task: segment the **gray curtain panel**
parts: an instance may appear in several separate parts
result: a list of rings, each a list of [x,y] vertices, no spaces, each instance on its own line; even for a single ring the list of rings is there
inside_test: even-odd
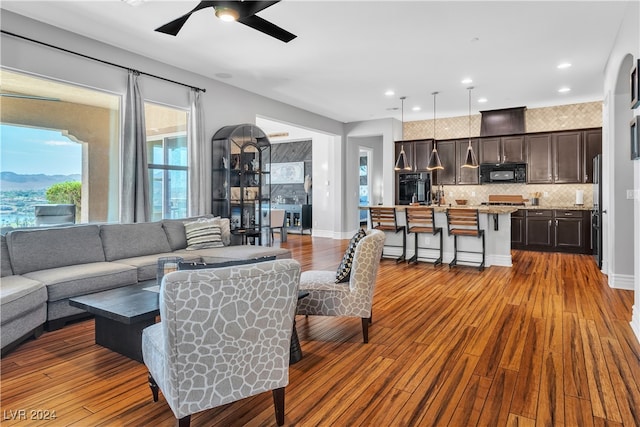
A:
[[[147,222],[150,216],[149,183],[146,147],[146,138],[144,110],[144,102],[140,91],[138,82],[139,72],[129,69],[127,90],[125,102],[124,117],[123,152],[122,172],[121,223],[128,223]]]
[[[188,216],[198,216],[206,213],[206,200],[204,196],[206,193],[206,172],[204,164],[205,158],[205,142],[203,114],[201,104],[201,90],[194,88],[190,88],[190,110],[188,128]]]

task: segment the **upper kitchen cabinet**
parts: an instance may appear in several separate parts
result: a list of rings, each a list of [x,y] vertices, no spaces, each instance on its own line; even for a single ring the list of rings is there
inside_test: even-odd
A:
[[[602,153],[602,128],[597,129],[591,129],[583,131],[583,149],[584,157],[583,172],[584,170],[583,182],[588,183],[593,183],[593,158],[597,155]]]
[[[518,162],[526,162],[525,135],[517,135],[515,136],[481,138],[479,145],[479,161],[482,163],[495,163]]]
[[[456,153],[456,140],[447,140],[445,141],[438,141],[436,146],[442,165],[444,169],[435,171],[434,176],[434,184],[441,185],[455,185],[457,176],[456,172],[457,168]]]
[[[528,162],[527,179],[527,183],[553,183],[552,168],[552,134],[536,134],[534,135],[527,135],[525,139]]]
[[[583,149],[582,142],[582,131],[573,131],[569,132],[564,132],[554,133],[553,138],[553,183],[579,183],[583,182],[583,158],[582,153]]]
[[[395,160],[397,160],[403,147],[404,147],[405,154],[411,168],[411,172],[428,172],[427,167],[432,148],[432,140],[413,140],[409,141],[399,141],[395,142]],[[404,172],[409,172],[408,170]]]
[[[457,163],[456,161],[457,184],[463,185],[468,184],[479,184],[479,172],[478,168],[464,168],[461,166],[465,164],[469,141],[468,139],[456,141]],[[474,153],[478,154],[478,150],[479,144],[477,139],[472,139],[471,145]]]

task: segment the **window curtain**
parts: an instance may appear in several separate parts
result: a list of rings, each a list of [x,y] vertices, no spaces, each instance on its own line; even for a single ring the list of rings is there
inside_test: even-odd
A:
[[[205,184],[206,183],[204,155],[205,143],[203,116],[200,97],[201,91],[192,87],[190,91],[190,108],[188,138],[188,203],[188,212],[189,216],[196,216],[205,214],[206,209]]]
[[[133,70],[129,70],[124,112],[124,121],[122,175],[123,175],[121,205],[121,223],[128,223],[147,222],[150,216],[149,195],[149,183],[146,144],[146,131],[144,115],[144,104],[139,87],[138,81],[139,73]]]

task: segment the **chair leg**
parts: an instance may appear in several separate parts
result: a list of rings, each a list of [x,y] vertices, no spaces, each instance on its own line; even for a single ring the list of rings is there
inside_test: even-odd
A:
[[[479,271],[483,271],[485,264],[485,236],[483,232],[482,234],[482,262],[479,267]]]
[[[404,229],[402,229],[402,235],[403,239],[402,248],[402,253],[400,257],[396,259],[396,263],[398,263],[404,261],[406,258],[406,234]]]
[[[371,317],[367,318],[361,318],[362,324],[363,339],[364,343],[368,343],[368,330],[369,324],[371,321]]]
[[[190,425],[190,415],[188,415],[184,417],[179,419],[178,422],[178,426],[181,427],[189,427]]]
[[[276,421],[278,426],[284,425],[285,419],[285,388],[283,387],[272,390],[273,397],[275,410]]]
[[[149,372],[148,376],[148,380],[150,388],[152,392],[153,397],[153,401],[156,402],[158,401],[158,394],[159,388],[155,380]]]
[[[439,258],[434,262],[434,266],[437,266],[438,264],[442,264],[443,260],[443,232],[441,231],[437,234],[439,234],[439,244],[440,242],[439,251]]]
[[[414,255],[409,259],[407,261],[408,264],[414,263],[417,264],[418,260],[417,261],[418,255],[418,232],[414,233],[415,238],[414,239]]]
[[[454,235],[454,257],[450,264],[449,265],[449,269],[457,264],[457,235]]]

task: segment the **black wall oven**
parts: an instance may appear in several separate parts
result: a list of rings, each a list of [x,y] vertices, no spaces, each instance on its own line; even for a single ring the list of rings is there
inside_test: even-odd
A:
[[[427,205],[431,203],[431,178],[430,173],[398,173],[397,204],[400,205],[407,205],[411,203],[414,195],[416,196],[417,201],[421,204]]]

